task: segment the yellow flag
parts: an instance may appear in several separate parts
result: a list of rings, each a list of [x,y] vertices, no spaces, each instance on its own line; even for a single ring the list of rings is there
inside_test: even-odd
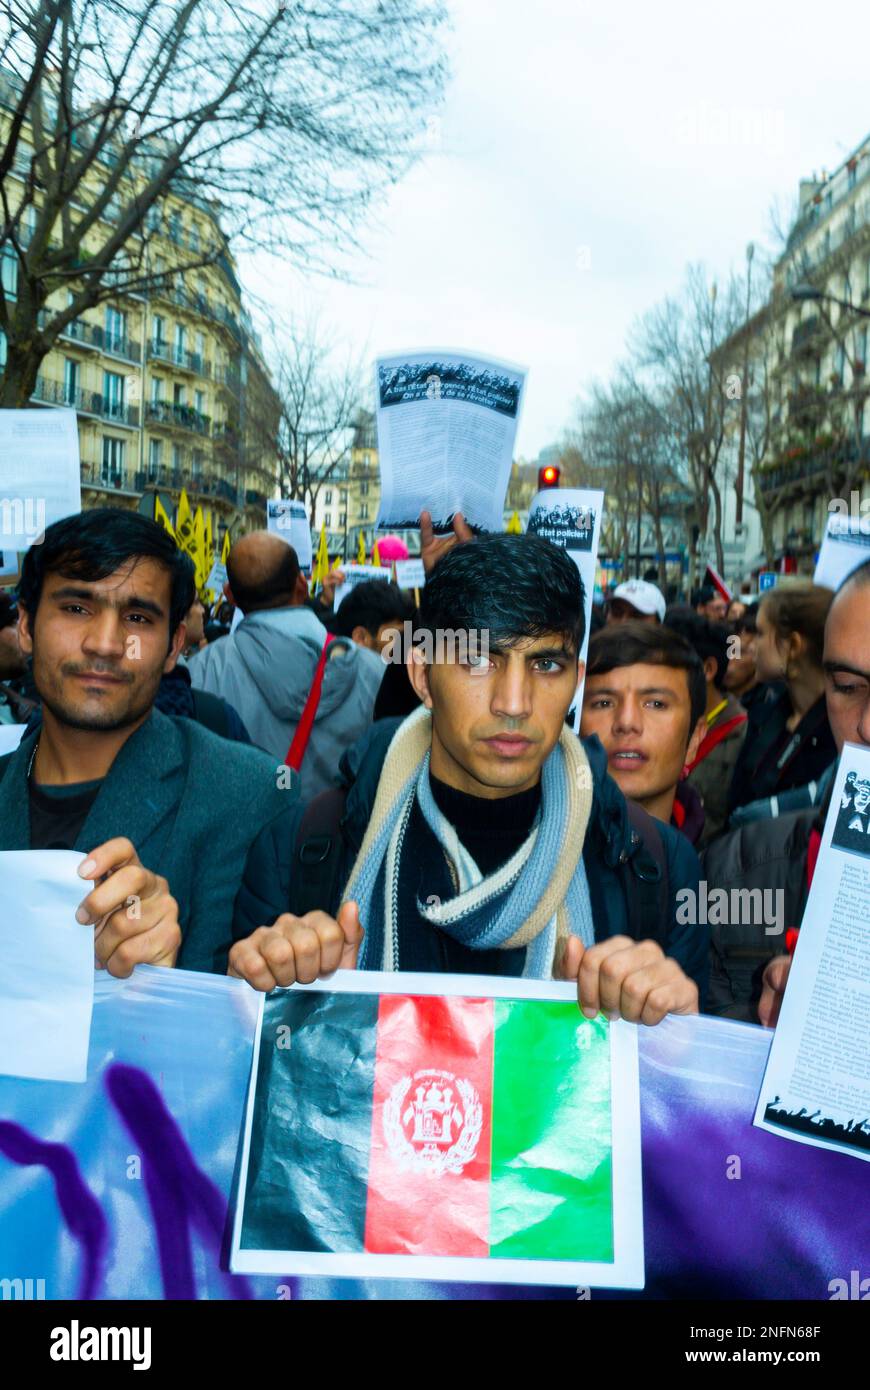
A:
[[[159,497],[155,492],[154,499],[154,520],[176,541],[176,534],[167,512],[160,501]]]
[[[221,564],[226,565],[229,555],[231,547],[230,531],[228,527],[225,533],[221,553]]]
[[[515,510],[510,518],[506,527],[507,534],[523,534],[521,522],[518,511]]]
[[[325,524],[322,524],[319,542],[316,557],[314,563],[311,584],[311,594],[315,593],[318,584],[322,584],[329,571],[329,560],[326,535]]]
[[[205,543],[205,524],[201,506],[198,506],[194,518],[193,558],[196,569],[196,581],[198,591],[203,592],[210,568],[210,564],[207,558]]]
[[[176,536],[179,546],[194,558],[191,549],[194,533],[194,522],[186,490],[182,488],[176,512],[175,527]]]
[[[214,546],[212,526],[212,514],[210,510],[204,514],[204,543],[205,552],[208,562],[208,571],[210,572],[214,556]]]
[[[364,536],[364,532],[360,531],[358,543],[358,547],[356,559],[356,564],[365,564],[367,559]]]
[[[373,545],[372,564],[376,567],[381,567],[381,562],[378,545],[377,541]]]

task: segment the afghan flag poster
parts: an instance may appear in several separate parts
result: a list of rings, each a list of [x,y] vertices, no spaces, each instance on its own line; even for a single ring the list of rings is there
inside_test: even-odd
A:
[[[451,1281],[642,1288],[644,1281],[637,1034],[635,1026],[583,1018],[573,985],[487,977],[339,971],[327,981],[272,992],[262,1003],[247,1107],[230,1264],[234,1272],[392,1277]]]

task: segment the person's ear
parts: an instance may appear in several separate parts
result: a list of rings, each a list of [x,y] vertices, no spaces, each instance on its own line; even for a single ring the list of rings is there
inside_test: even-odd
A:
[[[577,692],[584,679],[586,666],[584,661],[578,659],[577,666],[577,675],[575,689],[575,694],[572,700],[576,699]]]
[[[296,605],[301,606],[305,604],[309,596],[308,581],[300,569],[297,577],[294,590],[294,597]]]
[[[228,581],[226,581],[223,586],[223,595],[227,602],[231,604],[234,608],[237,606],[235,599],[234,599],[230,585]]]
[[[429,674],[423,651],[418,647],[411,645],[406,656],[406,667],[411,684],[421,701],[427,709],[432,709],[433,702],[429,682]]]
[[[163,674],[167,674],[175,668],[179,655],[183,651],[186,641],[187,629],[186,622],[182,621],[174,634],[171,645],[163,666]]]
[[[701,716],[694,727],[689,740],[685,758],[685,764],[688,765],[694,761],[701,743],[707,731],[707,724],[705,716]]]
[[[371,635],[366,627],[361,624],[359,624],[352,629],[351,637],[355,644],[371,649],[374,644]]]
[[[789,635],[786,642],[787,662],[787,670],[791,668],[792,664],[799,664],[806,655],[808,645],[805,635],[797,631],[792,631]]]
[[[26,656],[32,656],[33,646],[32,626],[29,613],[19,603],[19,614],[17,627],[19,644],[22,654]]]
[[[717,674],[718,666],[717,658],[711,655],[703,659],[703,666],[705,678],[707,684],[714,682]]]

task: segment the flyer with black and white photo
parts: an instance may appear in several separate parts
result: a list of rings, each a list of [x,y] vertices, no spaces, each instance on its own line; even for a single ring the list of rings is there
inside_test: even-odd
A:
[[[311,573],[313,554],[309,519],[307,509],[303,502],[295,499],[276,499],[272,498],[267,500],[267,529],[283,536],[296,552],[300,568],[304,573]]]
[[[762,1129],[808,1144],[870,1160],[870,921],[866,910],[870,892],[870,749],[847,743],[842,752],[803,920],[753,1122]]]
[[[492,532],[503,530],[503,513],[526,378],[525,368],[460,352],[441,350],[408,352],[378,359],[374,367],[381,494],[376,528],[416,528],[422,510],[430,511],[436,532],[447,532],[459,511],[473,529]]]
[[[604,496],[603,490],[550,488],[538,492],[530,507],[527,532],[537,534],[566,549],[579,569],[584,591],[585,636],[579,658],[585,662],[588,648]],[[581,679],[577,694],[574,712],[574,728],[579,729],[584,684]]]

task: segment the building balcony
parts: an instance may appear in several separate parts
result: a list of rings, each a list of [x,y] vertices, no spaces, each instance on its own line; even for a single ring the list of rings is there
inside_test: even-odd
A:
[[[245,505],[249,507],[256,507],[265,510],[267,501],[267,495],[252,489],[245,490]]]
[[[226,422],[215,424],[213,434],[215,441],[227,448],[235,451],[238,447],[239,439],[238,432],[234,426]]]
[[[74,343],[80,346],[93,349],[105,355],[115,357],[125,361],[137,363],[141,362],[141,347],[125,336],[109,332],[100,325],[89,323],[82,319],[74,319],[61,330],[59,337],[62,341]],[[38,314],[37,323],[41,330],[49,319],[48,313],[44,310]]]
[[[106,465],[99,465],[95,463],[81,463],[80,473],[82,487],[94,491],[136,497],[141,496],[142,489],[139,485],[139,474],[128,468],[112,468]]]
[[[124,427],[139,429],[139,407],[128,406],[97,393],[79,388],[69,388],[66,384],[39,376],[31,399],[36,402],[75,409],[78,414],[105,420]]]
[[[820,317],[816,315],[804,319],[796,325],[792,335],[791,346],[792,356],[806,356],[814,353],[819,339],[824,336]]]
[[[170,428],[181,428],[208,437],[211,433],[211,418],[186,405],[153,400],[145,408],[145,422],[150,425],[164,426]]]
[[[151,340],[147,346],[147,359],[161,361],[199,376],[211,378],[212,374],[211,363],[199,354],[183,349],[164,341]]]

